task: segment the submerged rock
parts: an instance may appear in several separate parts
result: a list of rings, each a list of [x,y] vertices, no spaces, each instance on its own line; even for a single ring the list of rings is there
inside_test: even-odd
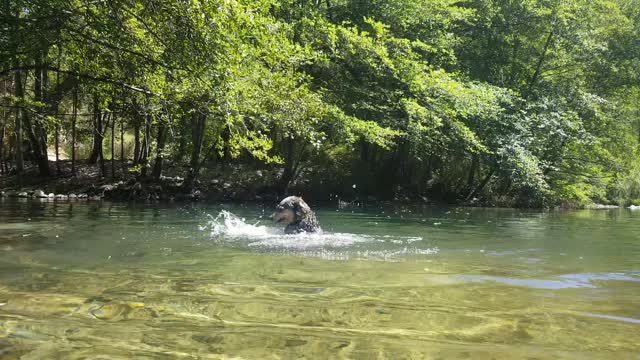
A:
[[[143,303],[130,302],[132,303],[109,303],[90,308],[89,313],[98,320],[115,321],[129,319],[149,319],[158,316],[157,312],[151,308],[147,308]]]

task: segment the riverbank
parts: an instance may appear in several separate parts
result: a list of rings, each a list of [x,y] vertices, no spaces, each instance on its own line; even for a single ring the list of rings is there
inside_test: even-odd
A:
[[[278,177],[278,170],[249,170],[239,166],[228,165],[202,171],[202,175],[193,189],[187,190],[184,186],[184,168],[167,165],[163,176],[158,179],[143,177],[137,172],[129,170],[134,168],[130,162],[124,163],[106,164],[103,177],[98,166],[84,162],[76,162],[76,175],[72,175],[71,161],[60,161],[60,175],[55,175],[45,178],[39,177],[36,168],[27,168],[22,176],[12,175],[0,177],[0,196],[22,198],[55,199],[61,200],[68,199],[110,200],[119,201],[227,201],[234,202],[257,201],[270,201],[279,197],[273,185]],[[55,163],[51,164],[52,173],[57,173]]]
[[[169,164],[165,165],[164,175],[157,179],[142,176],[137,172],[129,170],[134,168],[131,162],[106,163],[103,177],[98,166],[81,161],[76,162],[76,175],[72,177],[71,162],[64,160],[60,162],[60,175],[55,175],[45,178],[38,176],[36,167],[28,167],[22,176],[12,175],[0,176],[0,198],[27,198],[45,201],[83,200],[92,201],[106,200],[115,201],[163,202],[167,201],[190,202],[194,201],[211,202],[228,202],[232,203],[249,202],[272,204],[278,201],[282,196],[275,185],[282,173],[282,168],[250,168],[244,165],[222,164],[211,168],[203,169],[194,189],[188,191],[184,186],[184,178],[185,168]],[[412,197],[405,195],[398,195],[390,200],[359,194],[355,186],[350,194],[341,194],[317,188],[306,176],[301,176],[290,187],[291,194],[303,194],[306,199],[316,204],[326,205],[331,204],[342,208],[370,204],[388,203],[414,205],[430,205],[482,207],[505,207],[498,204],[485,203],[476,199],[466,203],[448,203],[429,199],[425,197]],[[613,209],[621,206],[610,204],[574,204],[555,205],[556,208]],[[57,173],[55,163],[51,162],[52,173]],[[637,205],[630,205],[630,209],[640,209]]]

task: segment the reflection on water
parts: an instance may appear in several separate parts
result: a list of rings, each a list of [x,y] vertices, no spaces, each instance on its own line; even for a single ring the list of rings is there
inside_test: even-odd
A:
[[[640,350],[640,213],[622,210],[560,212],[472,209],[373,209],[357,212],[329,209],[317,211],[325,233],[317,235],[285,235],[265,218],[271,209],[234,206],[150,206],[21,202],[0,201],[0,359],[12,359],[301,358],[403,359],[442,358],[504,359],[611,358],[639,358]]]
[[[475,282],[492,281],[504,284],[518,286],[522,286],[541,289],[587,288],[597,288],[595,282],[599,280],[602,281],[611,280],[640,282],[640,272],[631,272],[627,273],[605,273],[595,274],[591,273],[573,274],[566,274],[560,275],[555,279],[519,279],[496,276],[476,275],[464,275],[453,277],[451,282],[459,281],[462,282]]]

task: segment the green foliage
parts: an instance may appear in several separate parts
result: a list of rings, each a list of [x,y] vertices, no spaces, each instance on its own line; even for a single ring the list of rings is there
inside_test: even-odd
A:
[[[3,107],[24,109],[21,120],[15,112],[7,113],[1,126],[10,131],[24,119],[26,134],[43,134],[37,141],[49,146],[56,128],[69,154],[74,90],[79,94],[76,147],[81,154],[100,131],[96,113],[125,126],[127,154],[133,152],[132,134],[138,132],[147,157],[158,155],[181,164],[188,156],[188,175],[195,179],[200,167],[216,161],[233,161],[262,166],[282,166],[282,187],[309,168],[308,176],[330,176],[332,180],[310,179],[316,185],[331,183],[331,191],[350,193],[344,184],[361,183],[360,194],[384,197],[426,197],[452,201],[524,206],[576,205],[594,201],[628,203],[637,198],[640,131],[640,12],[637,0],[463,1],[445,0],[303,1],[244,0],[189,2],[173,0],[91,2],[26,0],[6,3],[1,10],[5,26],[0,37],[0,74],[8,85],[0,95]],[[25,79],[23,94],[12,84],[16,74]],[[135,164],[134,169],[144,176],[147,164]],[[104,144],[109,158],[111,143]]]

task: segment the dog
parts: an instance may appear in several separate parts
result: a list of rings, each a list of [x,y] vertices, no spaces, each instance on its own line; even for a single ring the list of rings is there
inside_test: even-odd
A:
[[[311,209],[301,197],[293,196],[289,196],[281,201],[276,207],[276,211],[272,215],[272,220],[276,223],[286,224],[285,230],[285,234],[314,233],[321,233],[322,231],[316,218],[314,213]]]

